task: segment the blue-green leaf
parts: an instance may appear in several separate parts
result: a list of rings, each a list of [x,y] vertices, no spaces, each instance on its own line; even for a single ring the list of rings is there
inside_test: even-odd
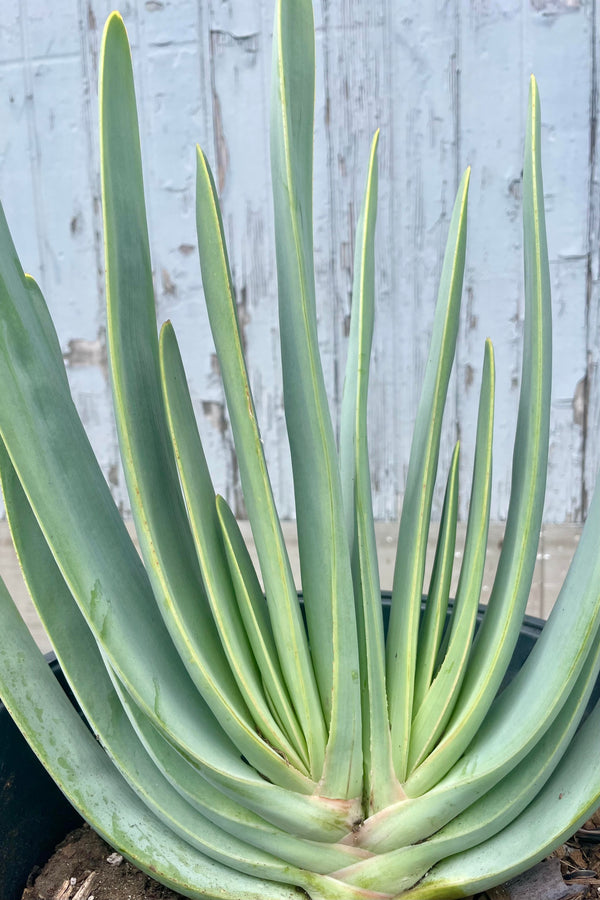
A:
[[[510,500],[504,539],[487,611],[477,637],[456,710],[442,741],[411,780],[410,793],[421,793],[431,787],[462,753],[481,724],[502,680],[517,641],[532,581],[541,527],[547,470],[551,381],[551,320],[549,268],[545,229],[540,142],[540,112],[537,85],[531,77],[523,182],[523,211],[525,282],[525,317],[523,362]]]
[[[293,3],[277,0],[275,17],[271,121],[271,155],[285,415],[292,462],[302,586],[314,667],[329,734],[322,784],[325,795],[358,798],[362,789],[361,705],[358,649],[350,555],[347,541],[337,452],[318,347],[314,276],[312,221],[312,154],[314,103],[314,30],[311,0],[297,0]]]
[[[418,635],[426,551],[433,493],[437,469],[443,413],[457,337],[466,245],[466,211],[470,170],[466,169],[459,186],[450,225],[440,283],[430,350],[413,438],[399,530],[387,648],[387,678],[393,753],[396,772],[401,781],[405,779],[409,752]]]

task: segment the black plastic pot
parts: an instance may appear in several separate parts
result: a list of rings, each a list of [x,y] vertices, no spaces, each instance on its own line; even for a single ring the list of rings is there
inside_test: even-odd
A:
[[[41,865],[48,859],[57,843],[73,828],[82,821],[40,764],[12,721],[4,706],[0,702],[0,900],[19,900],[33,866]],[[531,650],[544,625],[542,620],[526,616],[507,677],[508,681],[518,671]],[[55,674],[64,687],[64,681],[56,661],[50,663]],[[389,614],[389,595],[384,596],[384,615],[386,627]],[[600,679],[594,693],[597,699],[600,695]]]
[[[50,857],[54,848],[66,834],[80,823],[81,819],[41,765],[13,722],[4,706],[0,704],[0,900],[20,900],[29,875],[34,866],[43,864]],[[65,683],[56,660],[49,663],[64,688]]]

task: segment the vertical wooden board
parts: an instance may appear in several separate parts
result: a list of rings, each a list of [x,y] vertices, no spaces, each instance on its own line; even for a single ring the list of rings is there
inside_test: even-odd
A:
[[[268,134],[270,86],[270,46],[269,33],[272,11],[265,12],[259,2],[242,5],[234,3],[212,4],[209,24],[211,94],[213,141],[209,154],[219,193],[242,337],[261,434],[278,505],[288,503],[285,513],[294,514],[290,480],[286,481],[283,500],[278,491],[280,460],[287,448],[282,440],[281,399],[281,379],[277,339],[278,327]],[[229,446],[228,498],[239,516],[245,513],[226,409],[222,406],[223,435]],[[219,402],[224,405],[224,396],[219,385]]]
[[[374,518],[395,521],[399,518],[408,459],[400,453],[400,405],[403,397],[406,402],[406,387],[399,388],[399,372],[406,349],[398,323],[399,298],[398,281],[399,251],[395,215],[400,205],[393,179],[393,155],[394,145],[393,112],[389,94],[383,90],[381,101],[380,141],[378,146],[379,190],[377,225],[375,240],[375,321],[371,361],[368,413],[368,436]],[[389,84],[392,65],[390,42],[386,39],[382,59],[382,83]],[[344,344],[341,359],[345,361],[348,322],[347,313],[344,317]]]
[[[323,29],[317,32],[318,63],[315,168],[315,248],[321,347],[329,389],[334,426],[338,428],[343,385],[349,328],[354,264],[355,232],[363,198],[371,142],[376,128],[382,128],[379,149],[378,225],[376,243],[376,322],[380,322],[385,310],[390,308],[389,288],[392,260],[389,223],[390,189],[389,157],[390,113],[387,86],[390,80],[385,3],[361,3],[328,4],[322,11]],[[398,512],[389,470],[382,479],[382,472],[391,456],[389,434],[378,428],[381,420],[374,416],[370,424],[370,455],[375,507],[381,504],[383,481],[388,489],[382,493],[393,501],[392,516]],[[392,407],[390,395],[384,398],[385,378],[390,362],[374,349],[370,383],[371,411],[380,410],[387,400],[388,415]]]
[[[70,338],[89,338],[96,335],[96,304],[89,299],[97,296],[92,203],[87,175],[87,145],[82,124],[81,66],[79,58],[54,59],[34,64],[33,102],[36,128],[38,132],[39,152],[37,157],[40,225],[43,243],[42,269],[38,275],[64,350]]]
[[[588,274],[587,295],[588,301],[587,330],[587,367],[584,397],[584,455],[583,478],[583,511],[585,515],[597,484],[600,491],[600,279],[600,125],[598,115],[598,98],[600,94],[600,73],[597,43],[599,28],[597,5],[593,4],[593,11],[590,53],[592,68],[591,124],[593,130],[590,157],[589,209],[588,226]]]
[[[484,337],[493,338],[499,367],[493,517],[506,515],[520,370],[522,317],[521,163],[528,74],[536,71],[542,98],[544,174],[554,299],[555,344],[553,406],[547,520],[576,519],[589,498],[600,459],[599,173],[595,156],[589,169],[592,76],[597,80],[595,4],[557,0],[509,0],[504,4],[427,2],[418,6],[384,0],[316,0],[317,64],[315,178],[315,236],[320,339],[333,417],[337,420],[341,396],[355,228],[372,130],[380,125],[380,200],[377,241],[377,308],[369,426],[376,516],[395,518],[403,488],[449,213],[460,168],[474,163],[469,220],[468,268],[456,379],[444,429],[444,454],[450,454],[457,419],[463,446],[461,516],[466,514]],[[159,314],[172,316],[181,339],[197,408],[221,489],[236,476],[221,388],[202,303],[193,224],[193,185],[185,155],[199,138],[227,174],[222,193],[251,372],[270,468],[281,513],[294,513],[281,398],[267,137],[273,0],[128,0],[122,8],[133,47]],[[102,399],[103,298],[97,141],[97,67],[101,32],[110,0],[56,0],[51,9],[41,0],[3,0],[0,33],[0,191],[23,262],[40,279],[56,316],[77,404],[94,431],[105,471],[117,464],[107,385]],[[256,45],[256,65],[246,68],[242,46]],[[229,498],[241,509],[237,489]],[[112,486],[122,500],[122,485]]]
[[[339,406],[336,366],[341,363],[336,354],[336,303],[334,281],[335,255],[340,250],[333,245],[334,217],[331,194],[332,170],[335,165],[332,161],[329,143],[330,122],[341,112],[329,94],[329,82],[328,60],[331,35],[327,17],[328,10],[322,9],[322,26],[315,34],[315,62],[316,66],[313,176],[313,226],[315,282],[319,349],[332,420],[336,429]]]
[[[524,81],[532,70],[538,81],[541,100],[544,189],[553,299],[553,371],[551,429],[548,481],[544,518],[546,522],[580,522],[582,514],[584,417],[580,408],[586,368],[587,273],[589,173],[592,81],[591,43],[592,37],[592,6],[588,4],[551,3],[539,0],[534,6],[528,5],[524,33]]]
[[[291,462],[283,402],[283,387],[281,365],[281,354],[277,300],[276,260],[270,161],[270,119],[272,72],[272,47],[275,3],[261,2],[261,32],[260,61],[263,83],[263,110],[264,162],[260,163],[258,179],[262,187],[266,227],[259,232],[263,242],[261,247],[262,265],[268,279],[260,312],[255,311],[247,330],[260,329],[265,350],[262,358],[263,366],[249,369],[252,383],[261,382],[259,392],[263,397],[262,404],[265,411],[259,415],[266,457],[278,513],[281,519],[295,519],[295,505]],[[322,69],[319,53],[319,32],[323,30],[320,19],[319,0],[315,3],[316,57],[315,131],[318,127],[319,111],[323,95],[320,91],[319,74]],[[317,309],[319,305],[319,288],[317,284]]]
[[[451,2],[440,5],[432,0],[407,9],[390,3],[386,27],[390,42],[391,65],[392,145],[391,149],[393,254],[392,296],[394,301],[393,328],[387,340],[387,364],[393,366],[394,432],[392,436],[400,489],[403,493],[415,418],[421,392],[448,228],[457,185],[456,106],[457,38],[457,5]],[[440,458],[440,477],[434,500],[433,517],[439,516],[445,478],[455,439],[455,392],[451,386],[443,431]]]
[[[241,3],[237,0],[206,0],[205,4],[209,10],[209,27],[212,32],[222,32],[229,35],[233,38],[241,38],[258,37],[263,32],[264,18],[265,12],[267,31],[272,26],[274,11],[274,5],[273,0],[267,0],[266,5],[270,9],[264,10],[265,0],[245,0]],[[270,42],[266,51],[270,53]]]
[[[0,147],[0,199],[21,261],[26,270],[39,272],[41,268],[40,237],[37,227],[37,196],[32,175],[36,165],[36,154],[31,144],[32,124],[32,98],[27,89],[23,60],[0,65],[0,133],[2,137]]]
[[[98,232],[100,221],[96,178],[90,168],[90,141],[84,114],[87,99],[80,58],[67,58],[40,63],[34,83],[34,100],[38,114],[36,118],[41,137],[39,158],[40,224],[44,244],[43,263],[40,281],[62,345],[74,400],[105,475],[114,487],[118,459],[110,406],[110,393],[107,374],[103,323],[102,295],[99,291],[99,267],[102,263],[102,254]]]
[[[146,82],[147,100],[154,112],[147,122],[148,127],[142,139],[146,149],[145,187],[150,211],[149,221],[158,319],[172,318],[175,324],[182,304],[198,304],[200,292],[200,276],[197,252],[195,217],[195,189],[196,143],[205,146],[212,136],[206,133],[202,112],[201,92],[204,86],[198,81],[199,61],[197,45],[181,46],[170,45],[164,48],[150,48],[147,61]]]
[[[121,7],[132,50],[150,241],[158,320],[162,320],[172,312],[179,318],[179,329],[192,341],[196,326],[195,318],[189,323],[189,307],[197,303],[201,293],[195,234],[194,193],[195,143],[205,137],[207,116],[203,92],[207,78],[202,68],[204,58],[202,38],[203,4],[197,5],[184,1],[176,4],[152,0],[152,2],[129,2]],[[124,513],[129,514],[130,509],[109,401],[103,405],[111,418],[106,433],[111,437],[107,457],[110,485],[115,500]],[[99,37],[111,8],[110,0],[95,0],[90,25]],[[90,33],[90,61],[97,74],[97,49],[94,38]],[[93,129],[97,137],[97,118]]]
[[[114,498],[122,514],[129,514],[130,507],[119,460],[114,428],[108,428],[106,424],[112,422],[112,405],[110,392],[107,388],[107,373],[105,365],[91,365],[85,361],[71,366],[69,372],[70,387],[87,434],[101,469],[108,483]]]
[[[196,236],[195,199],[196,143],[206,149],[212,145],[208,19],[207,10],[184,3],[180,22],[173,5],[166,3],[151,3],[139,8],[136,29],[138,46],[134,51],[134,68],[138,101],[148,222],[158,323],[170,318],[177,334],[185,364],[194,407],[199,421],[209,425],[202,433],[218,490],[225,492],[230,473],[230,451],[223,444],[224,423],[221,390],[214,364],[214,350],[203,300]]]
[[[201,15],[200,9],[205,3],[199,3],[194,0],[145,0],[143,7],[143,12],[145,27],[145,38],[149,46],[166,48],[172,46],[178,46],[188,43],[197,47],[199,40],[198,28]],[[142,4],[138,2],[138,9],[142,10]]]
[[[548,481],[543,520],[548,523],[572,523],[581,521],[582,507],[583,436],[584,428],[586,316],[585,302],[586,292],[587,258],[582,258],[577,266],[573,261],[552,261],[550,266],[552,288],[554,341],[552,399],[548,469]]]
[[[35,119],[33,88],[33,72],[28,35],[29,21],[27,8],[23,8],[22,0],[5,0],[0,19],[0,159],[0,196],[17,249],[26,270],[39,273],[42,267],[41,258],[42,240],[38,225],[38,201],[39,187],[36,181],[38,169],[39,144]]]
[[[186,369],[192,397],[218,490],[225,494],[231,478],[231,449],[224,433],[225,421],[222,411],[222,390],[214,371],[214,349],[203,299],[196,237],[195,200],[196,143],[205,148],[212,146],[212,128],[207,124],[206,105],[210,87],[202,55],[203,43],[177,41],[164,46],[150,46],[148,50],[145,87],[147,99],[153,111],[143,138],[146,145],[146,192],[151,213],[149,221],[158,322],[170,319],[176,331]]]
[[[86,147],[86,174],[90,199],[94,244],[96,295],[85,299],[91,313],[95,309],[96,335],[88,339],[77,337],[69,342],[66,360],[71,389],[75,402],[84,422],[93,447],[114,499],[123,514],[130,515],[130,505],[121,464],[112,406],[112,397],[107,365],[103,230],[101,196],[98,94],[101,41],[105,22],[115,5],[110,0],[78,0],[83,103],[82,118]],[[129,3],[120,6],[131,36],[133,18]]]
[[[460,341],[457,357],[457,405],[461,444],[461,488],[459,515],[466,519],[473,465],[477,415],[485,339],[490,336],[494,345],[496,368],[496,391],[491,519],[506,518],[510,487],[513,443],[516,424],[521,353],[523,300],[521,194],[524,130],[528,85],[522,74],[522,13],[520,0],[512,0],[500,9],[494,4],[476,3],[460,10],[460,166],[472,165],[467,254]]]
[[[99,138],[97,125],[98,119],[98,86],[101,42],[105,23],[109,15],[115,8],[114,0],[78,0],[79,14],[79,25],[81,53],[84,75],[93,122],[87,123],[93,125],[94,130],[90,133],[95,145],[99,148]],[[131,44],[135,42],[137,33],[137,21],[130,3],[119,6],[125,22]]]
[[[27,63],[24,57],[24,45],[23,24],[19,0],[7,0],[0,18],[0,198],[19,256],[26,269],[33,271],[40,269],[40,246],[39,235],[36,229],[36,198],[32,175],[34,160],[30,139],[33,132],[31,93],[28,85],[30,80],[26,76]],[[4,515],[4,505],[0,496],[0,515]]]
[[[22,30],[21,17],[21,7],[20,0],[4,0],[2,7],[2,14],[0,17],[0,66],[4,66],[6,63],[18,61],[22,58],[22,47],[21,34]]]
[[[98,102],[100,53],[104,24],[113,7],[111,0],[79,0],[80,16],[79,22],[81,71],[82,85],[81,91],[82,99],[81,121],[86,148],[86,175],[91,202],[96,264],[95,269],[97,288],[97,311],[98,333],[103,333],[105,326],[104,295],[104,252],[101,195],[99,117],[99,106]]]
[[[80,47],[78,0],[55,0],[50,4],[37,0],[22,0],[22,16],[27,35],[28,50],[34,59],[45,59],[79,55]]]
[[[113,481],[116,454],[110,406],[99,298],[101,251],[97,134],[97,115],[92,129],[90,112],[97,108],[97,49],[95,73],[88,71],[90,43],[99,42],[91,3],[83,16],[80,3],[56,3],[49,12],[44,4],[28,4],[20,18],[22,57],[20,62],[0,69],[12,115],[2,133],[9,135],[2,165],[12,192],[16,192],[17,223],[13,230],[24,266],[40,281],[58,328],[75,401],[107,477]],[[6,209],[11,221],[13,217],[10,200]],[[10,86],[2,76],[9,75]]]
[[[595,226],[591,235],[597,237],[591,254],[591,267],[587,340],[587,382],[584,396],[585,422],[584,487],[583,496],[584,514],[588,508],[595,490],[600,490],[600,268],[598,246],[598,227],[600,204],[598,182],[595,178],[594,207]],[[595,168],[597,174],[597,162]]]

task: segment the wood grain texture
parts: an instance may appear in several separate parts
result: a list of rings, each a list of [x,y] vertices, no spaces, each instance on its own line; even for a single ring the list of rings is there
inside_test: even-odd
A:
[[[528,76],[534,70],[541,92],[544,180],[554,305],[553,400],[546,522],[582,521],[600,462],[600,179],[597,156],[597,4],[591,0],[505,0],[501,3],[451,0],[315,0],[317,67],[314,220],[320,343],[334,426],[338,424],[349,321],[354,239],[372,133],[381,128],[377,244],[377,315],[371,384],[370,437],[374,508],[378,519],[398,518],[428,344],[446,231],[458,178],[467,163],[473,166],[463,312],[457,358],[444,425],[436,515],[454,441],[461,437],[461,518],[467,514],[484,337],[491,336],[496,350],[497,388],[492,518],[502,521],[507,511],[520,370],[523,305],[521,199],[521,173]],[[194,146],[197,141],[207,153],[217,178],[251,380],[277,503],[283,517],[293,517],[293,496],[281,392],[268,148],[272,15],[272,0],[125,0],[122,9],[133,46],[158,318],[172,320],[180,342],[203,440],[217,487],[241,516],[244,510],[227,413],[203,303],[194,224]],[[128,511],[111,415],[105,351],[96,95],[101,29],[112,4],[104,0],[3,0],[0,27],[0,193],[24,267],[39,280],[55,320],[78,407],[118,504]]]

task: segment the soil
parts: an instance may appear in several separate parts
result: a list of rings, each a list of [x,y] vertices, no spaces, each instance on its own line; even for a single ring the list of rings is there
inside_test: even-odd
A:
[[[126,861],[85,824],[69,834],[58,846],[54,854],[41,871],[37,868],[31,874],[21,900],[184,900],[181,895],[164,887]]]
[[[162,886],[127,862],[85,824],[68,835],[42,870],[33,870],[21,900],[184,900],[182,896]],[[519,878],[487,893],[477,895],[476,900],[567,900],[598,900],[600,896],[600,810],[573,838],[553,854],[552,858]]]

